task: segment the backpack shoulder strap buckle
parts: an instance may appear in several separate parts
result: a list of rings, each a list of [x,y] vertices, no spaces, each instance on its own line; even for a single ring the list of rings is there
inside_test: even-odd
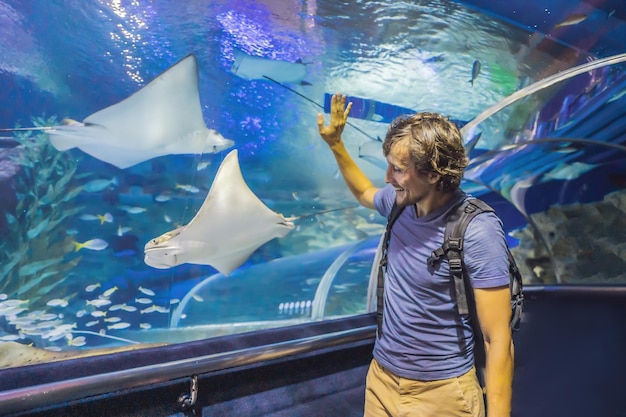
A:
[[[445,251],[442,247],[438,247],[437,249],[433,251],[427,260],[427,263],[430,268],[435,268],[436,266],[441,260],[445,255]]]

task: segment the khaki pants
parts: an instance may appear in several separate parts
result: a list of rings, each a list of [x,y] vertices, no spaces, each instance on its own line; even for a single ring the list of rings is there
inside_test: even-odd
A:
[[[399,377],[384,368],[374,359],[370,365],[366,379],[365,410],[364,417],[484,417],[485,413],[483,395],[474,368],[460,377],[433,381],[419,381]]]

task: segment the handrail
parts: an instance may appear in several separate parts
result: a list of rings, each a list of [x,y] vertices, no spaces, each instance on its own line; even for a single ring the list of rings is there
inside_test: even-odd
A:
[[[205,374],[215,371],[243,366],[286,357],[349,343],[363,342],[373,338],[375,334],[375,324],[361,327],[260,346],[212,354],[163,363],[49,383],[0,392],[0,409],[3,413],[15,413],[117,391],[163,383],[180,378]]]
[[[118,391],[149,386],[195,375],[201,375],[220,370],[229,369],[284,358],[290,356],[351,343],[366,342],[375,337],[376,325],[372,324],[351,329],[247,348],[189,358],[146,366],[37,385],[0,392],[0,408],[3,414],[16,413]],[[529,295],[540,293],[566,295],[609,295],[622,296],[626,295],[626,286],[546,285],[526,285],[523,291]]]
[[[582,284],[561,284],[547,285],[529,284],[524,286],[524,293],[529,295],[539,293],[565,295],[563,296],[580,295],[597,295],[618,296],[622,296],[626,295],[626,285],[595,285],[591,284],[587,285]]]

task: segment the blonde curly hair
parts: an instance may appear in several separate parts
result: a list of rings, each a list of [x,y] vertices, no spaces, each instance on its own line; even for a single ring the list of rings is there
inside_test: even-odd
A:
[[[469,160],[466,154],[461,134],[457,126],[446,117],[436,113],[423,112],[412,115],[400,116],[390,123],[383,145],[383,151],[385,158],[396,144],[405,146],[413,163],[418,171],[425,172],[435,172],[441,176],[436,189],[446,192],[454,191],[459,187],[464,171],[468,164]]]

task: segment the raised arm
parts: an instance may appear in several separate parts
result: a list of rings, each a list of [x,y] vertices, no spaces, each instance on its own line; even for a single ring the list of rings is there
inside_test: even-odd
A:
[[[328,126],[324,126],[324,117],[322,113],[318,114],[317,121],[319,132],[322,138],[329,146],[334,155],[341,173],[348,187],[360,204],[370,209],[374,209],[374,196],[377,190],[378,190],[359,168],[347,151],[341,137],[344,128],[352,105],[350,102],[346,107],[346,96],[338,93],[332,96],[331,102],[330,121]]]

